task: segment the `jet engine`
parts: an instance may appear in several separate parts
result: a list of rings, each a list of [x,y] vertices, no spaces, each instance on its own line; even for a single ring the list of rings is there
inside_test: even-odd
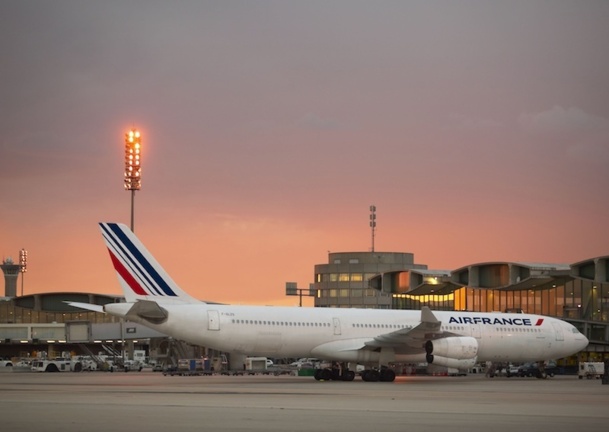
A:
[[[426,359],[428,363],[453,368],[464,369],[472,367],[476,362],[478,350],[478,343],[476,339],[472,337],[448,337],[435,340],[429,340],[425,343]]]

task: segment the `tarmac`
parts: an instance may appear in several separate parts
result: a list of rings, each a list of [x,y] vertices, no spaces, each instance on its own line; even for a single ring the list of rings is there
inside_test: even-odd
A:
[[[544,380],[532,378],[487,378],[482,375],[459,377],[419,376],[398,377],[394,383],[364,382],[357,378],[352,382],[319,382],[310,377],[260,375],[250,376],[164,376],[161,372],[0,373],[0,426],[3,431],[113,432],[225,431],[289,431],[376,432],[407,431],[478,432],[529,431],[552,432],[609,430],[609,385],[602,385],[600,380],[580,380],[575,376],[558,376]]]

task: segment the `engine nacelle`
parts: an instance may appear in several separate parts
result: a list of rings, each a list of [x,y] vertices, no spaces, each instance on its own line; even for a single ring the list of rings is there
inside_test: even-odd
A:
[[[463,370],[472,368],[476,363],[477,357],[469,359],[460,359],[450,358],[429,354],[427,356],[427,360],[430,364]]]
[[[476,339],[472,337],[448,337],[435,340],[428,340],[425,344],[425,348],[428,358],[431,354],[434,357],[442,357],[459,360],[468,359],[473,359],[477,357],[478,349],[478,343]],[[429,364],[433,362],[428,360]]]

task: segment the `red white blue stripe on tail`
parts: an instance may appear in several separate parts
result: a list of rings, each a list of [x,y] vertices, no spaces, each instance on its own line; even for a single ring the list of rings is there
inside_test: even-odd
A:
[[[192,302],[197,301],[181,290],[169,276],[128,227],[122,224],[112,223],[99,223],[101,231],[110,255],[111,260],[121,283],[127,301],[133,301],[137,299],[161,300],[162,299]]]

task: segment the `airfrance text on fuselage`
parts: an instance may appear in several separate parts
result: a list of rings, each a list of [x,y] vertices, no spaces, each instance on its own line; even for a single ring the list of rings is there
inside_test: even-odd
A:
[[[530,326],[534,325],[529,318],[504,318],[472,317],[450,317],[449,324],[477,324],[500,325]],[[543,319],[538,319],[534,326],[538,326],[542,324]]]

